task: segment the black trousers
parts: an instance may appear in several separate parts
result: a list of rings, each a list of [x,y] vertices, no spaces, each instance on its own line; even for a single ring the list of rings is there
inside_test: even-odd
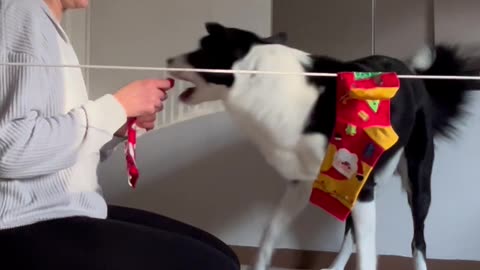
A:
[[[102,220],[83,217],[76,217],[47,221],[23,227],[5,230],[0,230],[0,269],[63,270],[144,270],[162,269],[171,270],[191,270],[195,269],[216,270],[236,270],[240,269],[237,257],[229,247],[217,238],[192,226],[152,213],[134,209],[110,206],[108,219]]]

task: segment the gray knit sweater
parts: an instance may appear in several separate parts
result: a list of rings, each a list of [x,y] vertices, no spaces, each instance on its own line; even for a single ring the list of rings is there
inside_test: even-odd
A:
[[[125,111],[112,95],[106,95],[94,101],[89,101],[80,69],[72,68],[60,68],[9,66],[0,66],[0,229],[22,226],[45,220],[74,216],[106,217],[106,205],[97,182],[96,170],[102,153],[101,149],[110,143],[114,146],[113,135],[126,121]],[[39,64],[79,64],[68,38],[52,17],[48,8],[42,0],[0,0],[0,62],[15,62]]]

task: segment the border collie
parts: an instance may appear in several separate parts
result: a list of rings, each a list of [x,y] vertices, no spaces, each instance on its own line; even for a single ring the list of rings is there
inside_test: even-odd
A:
[[[335,122],[335,105],[336,79],[332,77],[307,77],[299,75],[225,74],[186,72],[172,72],[172,76],[193,83],[194,87],[189,88],[180,95],[182,102],[193,105],[208,101],[221,100],[230,115],[258,148],[268,163],[286,179],[288,187],[264,232],[254,270],[266,270],[270,262],[276,240],[297,215],[308,205],[313,181],[317,178]],[[453,124],[463,112],[462,107],[466,100],[467,90],[475,88],[471,80],[435,80],[401,79],[401,87],[391,102],[391,123],[399,138],[395,146],[383,154],[360,194],[359,199],[346,223],[345,237],[340,252],[329,269],[343,270],[355,246],[357,251],[357,270],[374,270],[377,266],[376,242],[375,183],[399,173],[407,193],[412,215],[414,231],[412,249],[416,270],[426,270],[426,245],[424,237],[424,223],[428,213],[431,199],[431,176],[434,159],[434,137],[439,134],[453,140],[455,128]],[[280,34],[265,39],[249,31],[226,27],[218,23],[206,23],[207,35],[202,38],[197,50],[168,59],[168,66],[174,68],[222,69],[297,72],[322,72],[335,73],[348,71],[371,72],[395,72],[399,74],[450,75],[478,75],[478,70],[469,70],[469,62],[458,54],[456,49],[445,46],[424,49],[407,64],[397,59],[377,55],[346,62],[323,56],[313,55],[285,45],[286,35]]]

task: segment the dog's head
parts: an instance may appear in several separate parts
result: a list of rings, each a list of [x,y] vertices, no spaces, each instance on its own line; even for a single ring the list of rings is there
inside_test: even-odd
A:
[[[263,38],[251,32],[235,28],[229,28],[217,23],[210,22],[205,24],[206,29],[208,34],[201,39],[199,44],[199,48],[194,51],[190,52],[168,59],[168,67],[175,68],[190,68],[201,69],[230,70],[234,64],[245,56],[254,45],[267,44],[283,44],[286,40],[286,33],[280,33],[268,38]],[[190,72],[179,71],[170,73],[178,79],[190,82],[195,86],[185,90],[180,96],[181,101],[190,104],[197,104],[208,101],[212,101],[220,99],[225,95],[234,82],[234,74],[218,73]]]

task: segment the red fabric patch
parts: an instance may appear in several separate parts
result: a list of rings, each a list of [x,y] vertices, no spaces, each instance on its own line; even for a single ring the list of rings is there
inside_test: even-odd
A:
[[[135,189],[139,176],[139,171],[136,165],[136,140],[137,136],[135,128],[135,124],[136,120],[135,118],[129,118],[127,122],[127,135],[128,139],[125,143],[125,151],[127,167],[128,177],[128,182],[131,187]]]

